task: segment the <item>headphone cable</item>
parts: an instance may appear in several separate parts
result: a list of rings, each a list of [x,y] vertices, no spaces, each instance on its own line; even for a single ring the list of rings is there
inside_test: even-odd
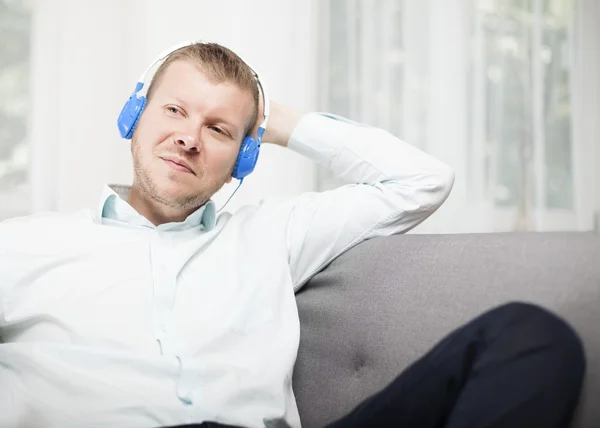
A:
[[[231,195],[227,200],[223,206],[218,210],[217,209],[217,213],[221,212],[233,197],[234,196],[241,186],[244,180],[244,178],[241,178],[237,187]]]

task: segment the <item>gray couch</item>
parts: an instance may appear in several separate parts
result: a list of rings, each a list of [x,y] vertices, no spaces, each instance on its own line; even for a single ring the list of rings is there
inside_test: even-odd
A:
[[[310,281],[297,295],[301,324],[301,343],[294,376],[294,388],[304,428],[320,427],[350,411],[359,401],[383,387],[411,362],[419,357],[450,331],[489,308],[510,301],[534,302],[552,310],[567,319],[583,337],[588,361],[583,397],[573,426],[577,428],[600,428],[600,236],[590,233],[508,233],[502,234],[430,235],[411,234],[372,239],[346,252]]]

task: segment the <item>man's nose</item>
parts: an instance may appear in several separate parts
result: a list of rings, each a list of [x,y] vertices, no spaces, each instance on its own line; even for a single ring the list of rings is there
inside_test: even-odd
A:
[[[186,133],[182,133],[175,136],[175,144],[181,148],[187,151],[195,152],[199,152],[202,146],[201,140],[198,136]]]

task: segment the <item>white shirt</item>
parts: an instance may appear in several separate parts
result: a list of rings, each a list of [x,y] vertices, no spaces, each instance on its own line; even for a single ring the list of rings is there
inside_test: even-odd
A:
[[[98,209],[65,214],[37,214],[0,223],[0,379],[0,427],[151,427],[210,421],[249,427],[268,427],[285,422],[292,427],[301,427],[292,387],[292,375],[299,342],[299,321],[294,293],[332,259],[359,242],[375,237],[408,231],[435,211],[449,194],[455,176],[447,166],[384,131],[315,113],[306,115],[290,137],[289,148],[331,168],[342,180],[352,183],[329,192],[304,194],[289,200],[267,202],[217,216],[211,201],[181,222],[154,226],[108,187],[102,196]]]

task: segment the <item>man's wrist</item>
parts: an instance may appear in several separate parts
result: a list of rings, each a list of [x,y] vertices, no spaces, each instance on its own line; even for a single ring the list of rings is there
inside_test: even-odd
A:
[[[291,136],[294,130],[301,120],[307,113],[275,102],[270,102],[270,115],[268,125],[262,140],[266,143],[276,144],[281,146],[286,147]]]

